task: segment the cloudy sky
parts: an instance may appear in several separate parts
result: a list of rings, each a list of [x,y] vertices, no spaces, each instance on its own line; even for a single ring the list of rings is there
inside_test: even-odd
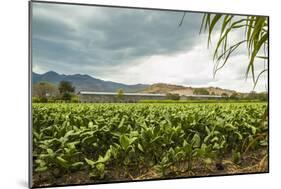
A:
[[[248,58],[246,49],[240,50],[233,55],[226,66],[213,77],[213,71],[214,63],[212,57],[213,47],[207,48],[207,34],[199,34],[200,26],[203,14],[199,13],[186,13],[182,26],[178,26],[184,12],[131,9],[100,7],[38,3],[33,3],[32,30],[32,39],[33,71],[37,73],[44,73],[51,70],[62,74],[87,74],[100,79],[129,84],[144,83],[142,84],[165,83],[197,87],[206,87],[211,86],[237,90],[243,92],[250,92],[254,87],[251,79],[245,80],[245,75]],[[263,75],[255,91],[266,91],[267,75]],[[239,31],[232,34],[231,42],[243,39],[244,33]],[[263,69],[265,63],[258,61],[255,68],[257,73]],[[219,28],[214,35],[213,42],[219,35]]]

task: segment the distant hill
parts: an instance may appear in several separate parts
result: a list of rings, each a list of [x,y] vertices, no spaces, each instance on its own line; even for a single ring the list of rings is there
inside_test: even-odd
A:
[[[193,95],[196,88],[190,87],[186,87],[178,85],[167,84],[163,83],[158,83],[151,85],[140,92],[147,93],[172,93],[182,95]],[[222,93],[226,93],[229,96],[235,92],[237,91],[232,90],[224,89],[216,87],[206,87],[203,89],[206,89],[210,94],[221,95]]]
[[[76,92],[83,90],[89,91],[110,92],[115,92],[119,89],[123,89],[126,92],[135,92],[140,91],[148,87],[149,85],[142,84],[130,85],[123,84],[110,81],[106,81],[99,79],[97,79],[88,75],[84,75],[78,74],[71,75],[59,74],[53,71],[50,71],[43,74],[32,73],[32,83],[35,84],[44,81],[52,83],[57,85],[61,81],[67,81],[72,82],[72,83],[75,87]]]
[[[88,75],[83,74],[75,74],[71,75],[59,74],[53,71],[50,71],[43,74],[32,73],[32,80],[33,84],[44,81],[52,83],[58,85],[60,81],[70,81],[75,87],[76,92],[83,90],[88,91],[111,92],[115,92],[119,89],[123,89],[126,92],[154,93],[161,93],[165,94],[168,93],[172,93],[182,95],[193,95],[196,88],[170,84],[162,83],[158,83],[150,85],[143,84],[129,85],[124,84],[110,81],[106,81],[99,79],[93,77]],[[216,87],[207,87],[203,89],[207,89],[210,94],[220,95],[225,92],[229,96],[237,91],[232,90],[224,89]]]
[[[149,93],[168,93],[181,90],[184,90],[186,87],[178,85],[175,85],[163,83],[158,83],[151,85],[140,92]]]

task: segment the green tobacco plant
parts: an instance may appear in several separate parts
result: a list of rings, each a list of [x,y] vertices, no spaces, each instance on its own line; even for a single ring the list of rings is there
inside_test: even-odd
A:
[[[102,156],[100,155],[97,161],[95,161],[85,158],[85,160],[87,164],[90,168],[89,176],[94,179],[96,178],[103,179],[105,175],[105,167],[108,162],[109,162],[111,157],[114,152],[113,151],[111,147],[106,153],[104,156]]]
[[[232,155],[232,161],[238,164],[243,161],[243,156],[250,151],[261,150],[267,148],[268,134],[267,118],[264,117],[264,112],[267,107],[264,103],[224,103],[223,105],[213,104],[106,104],[56,104],[33,104],[33,147],[34,173],[50,173],[55,177],[60,177],[71,172],[86,171],[92,179],[102,181],[107,178],[107,174],[111,175],[114,170],[130,177],[130,170],[143,172],[156,168],[160,176],[167,176],[185,172],[191,175],[195,173],[194,166],[202,162],[206,169],[208,165],[221,160],[226,156]]]

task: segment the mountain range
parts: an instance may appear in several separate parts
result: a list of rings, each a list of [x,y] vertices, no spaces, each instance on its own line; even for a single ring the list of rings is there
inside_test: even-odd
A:
[[[156,83],[151,85],[143,84],[128,85],[126,84],[109,81],[101,80],[85,74],[75,74],[71,75],[59,74],[53,71],[50,71],[43,74],[39,74],[34,72],[32,74],[32,83],[34,84],[45,81],[51,83],[58,85],[62,81],[68,81],[72,83],[75,87],[76,92],[84,90],[85,91],[111,92],[115,92],[119,89],[123,89],[126,92],[154,93],[173,93],[183,95],[193,95],[196,88],[170,84],[162,83]],[[205,89],[211,94],[221,95],[223,93],[230,95],[237,91],[232,90],[224,89],[216,87],[205,87]]]
[[[119,89],[122,89],[127,92],[134,92],[143,90],[149,86],[144,84],[128,85],[120,83],[110,81],[106,81],[92,77],[88,75],[84,74],[75,74],[71,75],[59,74],[53,71],[50,71],[43,74],[38,74],[34,72],[32,74],[32,83],[35,84],[39,82],[43,82],[43,81],[52,83],[57,85],[62,81],[68,81],[72,83],[75,87],[76,92],[84,90],[85,91],[90,91],[109,92],[115,92]]]

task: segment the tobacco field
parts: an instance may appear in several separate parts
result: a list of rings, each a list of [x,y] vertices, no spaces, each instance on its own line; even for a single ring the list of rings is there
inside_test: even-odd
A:
[[[34,103],[32,107],[33,181],[34,186],[41,186],[71,184],[98,183],[103,182],[185,177],[256,172],[268,172],[268,155],[268,128],[267,103],[227,103],[219,104],[213,103],[203,104],[143,104],[139,103],[133,104],[51,104]]]

